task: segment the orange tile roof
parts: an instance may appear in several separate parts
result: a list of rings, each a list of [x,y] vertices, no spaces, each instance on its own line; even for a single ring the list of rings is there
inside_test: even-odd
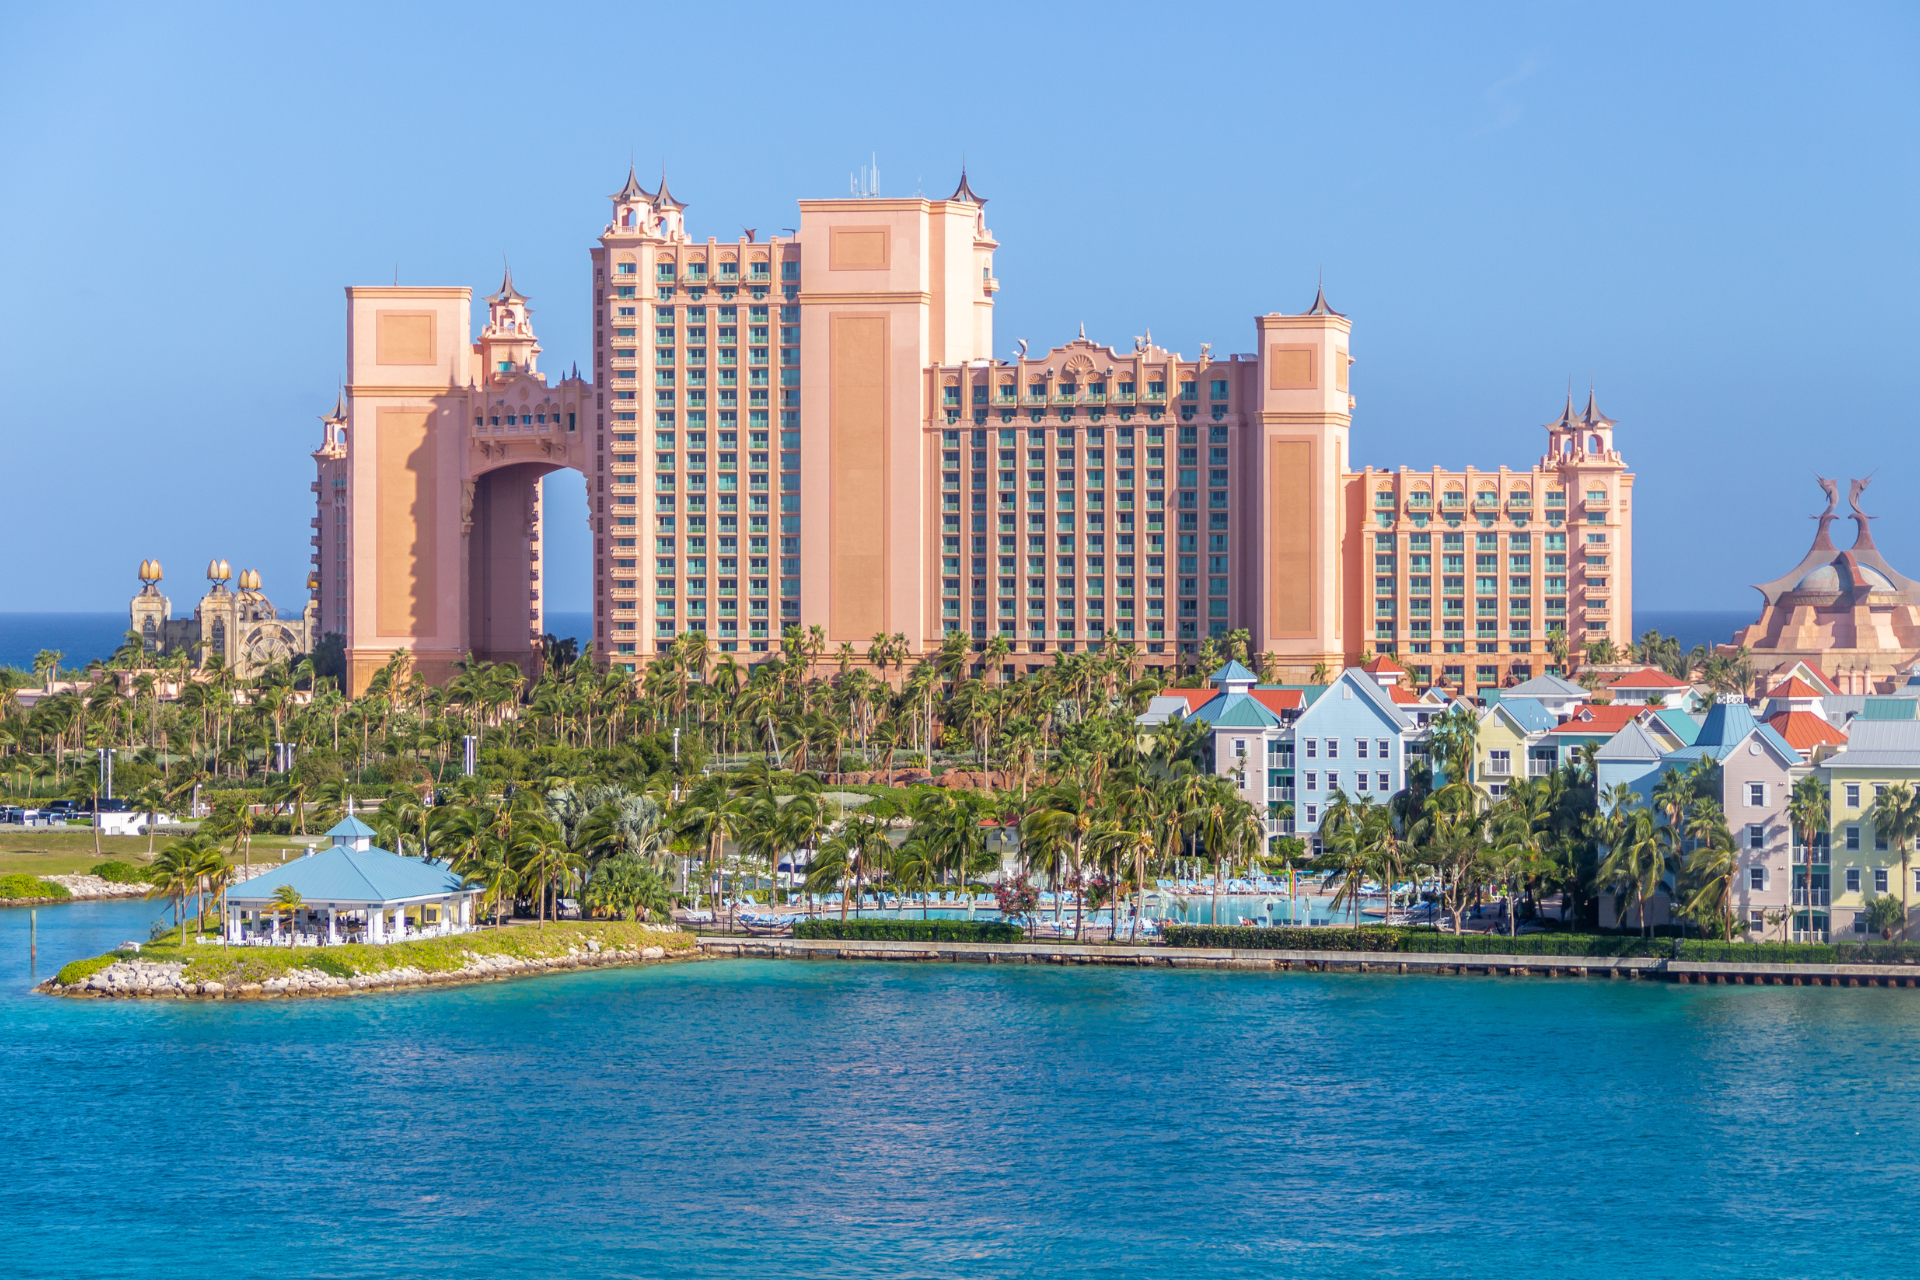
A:
[[[1806,751],[1823,744],[1843,744],[1847,742],[1847,733],[1811,712],[1793,711],[1778,714],[1770,718],[1767,723],[1797,750]]]
[[[1196,710],[1218,695],[1220,691],[1212,688],[1196,689],[1167,688],[1160,691],[1159,696],[1168,696],[1179,697],[1185,700],[1190,711]]]
[[[1657,669],[1651,668],[1629,673],[1614,680],[1607,687],[1613,689],[1679,689],[1692,687],[1688,683]]]
[[[1827,695],[1837,695],[1840,691],[1819,669],[1805,662],[1796,662],[1790,670],[1806,671],[1810,678],[1809,683],[1818,690]],[[1788,675],[1783,680],[1790,680],[1796,677]]]
[[[1414,691],[1400,686],[1395,686],[1387,690],[1392,701],[1397,704],[1416,704],[1422,701],[1421,695]]]
[[[1269,710],[1278,713],[1284,711],[1298,711],[1304,707],[1304,695],[1300,689],[1270,689],[1257,687],[1249,691],[1252,697]]]
[[[1783,683],[1774,687],[1768,695],[1773,698],[1792,699],[1816,699],[1824,696],[1823,691],[1795,677],[1790,677]]]
[[[1570,717],[1547,732],[1588,735],[1616,733],[1636,717],[1646,712],[1646,708],[1638,705],[1590,704],[1576,709]]]
[[[1371,674],[1389,673],[1400,674],[1405,674],[1405,669],[1387,655],[1381,655],[1361,668],[1364,672]]]

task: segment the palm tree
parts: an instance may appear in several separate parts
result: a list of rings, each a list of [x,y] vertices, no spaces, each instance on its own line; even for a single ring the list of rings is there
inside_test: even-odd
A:
[[[295,925],[298,911],[304,904],[301,894],[297,888],[289,884],[283,884],[276,887],[272,900],[275,905],[276,917],[279,912],[284,911],[288,918],[289,940],[288,944],[290,948],[294,947],[297,936]]]
[[[1718,807],[1702,804],[1688,828],[1687,835],[1695,844],[1683,868],[1694,883],[1694,891],[1684,908],[1684,913],[1700,923],[1713,918],[1718,924],[1722,940],[1731,941],[1733,936],[1732,889],[1738,873],[1739,850]]]
[[[1830,794],[1822,780],[1812,773],[1797,780],[1789,798],[1788,811],[1789,821],[1801,837],[1805,861],[1803,900],[1807,911],[1807,936],[1811,939],[1813,928],[1811,878],[1815,844],[1819,836],[1830,828]]]
[[[1599,878],[1614,889],[1618,920],[1624,926],[1629,907],[1638,907],[1643,938],[1650,935],[1650,906],[1663,885],[1670,866],[1671,839],[1675,833],[1657,823],[1651,810],[1636,806],[1627,812],[1619,844],[1612,848],[1599,870]]]
[[[201,876],[201,856],[211,843],[200,837],[177,841],[163,851],[148,870],[147,878],[151,886],[148,896],[162,896],[172,900],[181,932],[180,944],[184,946],[185,936],[184,902],[187,895],[195,891]]]

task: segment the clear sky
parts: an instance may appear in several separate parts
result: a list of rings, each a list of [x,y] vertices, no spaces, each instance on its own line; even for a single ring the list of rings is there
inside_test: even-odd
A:
[[[197,599],[209,557],[258,568],[281,607],[298,606],[309,550],[311,451],[343,370],[344,284],[498,284],[503,254],[534,303],[548,371],[588,358],[588,250],[633,154],[650,186],[663,162],[697,239],[793,225],[796,198],[845,194],[849,172],[878,154],[882,194],[947,194],[964,156],[999,240],[996,348],[1088,335],[1123,346],[1142,330],[1185,354],[1249,350],[1254,313],[1306,308],[1322,269],[1331,304],[1353,316],[1356,463],[1528,466],[1572,378],[1582,399],[1591,375],[1637,480],[1637,607],[1744,608],[1804,551],[1820,501],[1812,474],[1877,475],[1866,504],[1889,559],[1920,576],[1920,462],[1913,445],[1920,10],[1912,5],[1207,6],[401,5],[11,5],[1,52],[0,348],[14,369],[0,418],[1,610],[120,609],[145,555],[162,559],[177,609]],[[576,481],[549,489],[549,607],[588,608],[584,498]]]

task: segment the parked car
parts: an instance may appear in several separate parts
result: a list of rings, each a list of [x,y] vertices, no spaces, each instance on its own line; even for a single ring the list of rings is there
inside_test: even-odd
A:
[[[25,810],[19,806],[0,806],[0,824],[20,825],[24,823]]]
[[[562,898],[558,900],[556,912],[558,918],[576,920],[581,918],[581,910],[578,900],[570,898]]]

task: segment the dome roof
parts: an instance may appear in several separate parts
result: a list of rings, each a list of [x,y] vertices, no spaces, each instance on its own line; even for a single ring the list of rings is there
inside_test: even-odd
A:
[[[1796,582],[1791,590],[1801,592],[1837,593],[1841,590],[1839,573],[1831,563],[1819,567],[1807,573]]]

